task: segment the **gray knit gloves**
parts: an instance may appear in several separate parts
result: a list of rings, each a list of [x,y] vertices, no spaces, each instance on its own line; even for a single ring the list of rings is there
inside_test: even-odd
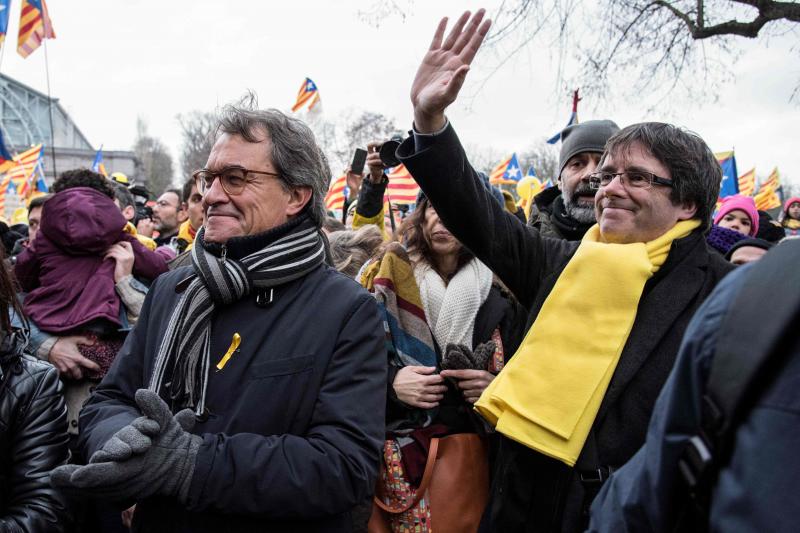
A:
[[[157,393],[146,389],[139,389],[135,395],[135,400],[143,415],[113,435],[102,448],[93,454],[88,465],[65,465],[54,469],[51,475],[51,484],[56,487],[88,496],[116,501],[125,500],[140,500],[154,495],[175,496],[182,502],[186,501],[195,465],[195,460],[203,438],[189,433],[195,421],[193,410],[185,409],[173,416],[170,409]]]
[[[496,348],[496,344],[492,339],[486,342],[478,345],[472,350],[465,346],[451,343],[447,344],[441,364],[442,369],[460,370],[467,369],[487,370],[489,362],[494,353]]]

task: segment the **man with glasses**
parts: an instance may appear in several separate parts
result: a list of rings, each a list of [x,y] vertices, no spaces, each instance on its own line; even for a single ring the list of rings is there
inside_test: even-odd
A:
[[[441,21],[412,85],[411,96],[414,109],[414,133],[396,152],[420,185],[448,229],[503,281],[529,311],[529,329],[518,351],[476,402],[476,409],[500,434],[500,445],[487,517],[493,531],[585,531],[590,503],[611,471],[625,463],[642,446],[653,404],[672,367],[687,322],[717,283],[732,267],[707,249],[703,235],[719,192],[722,169],[701,137],[668,124],[650,122],[627,126],[609,139],[597,170],[588,178],[596,191],[594,206],[596,221],[579,243],[543,237],[536,229],[525,226],[495,203],[481,184],[444,112],[455,100],[490,24],[481,10],[472,17],[466,12],[446,36],[447,19]]]
[[[159,234],[155,240],[158,246],[169,245],[173,237],[177,236],[180,225],[187,219],[187,214],[184,205],[181,200],[181,192],[177,189],[168,189],[160,196],[153,207],[153,220],[155,227]]]
[[[386,369],[383,326],[376,301],[363,289],[325,264],[328,247],[320,229],[325,212],[323,200],[331,176],[327,163],[308,126],[275,110],[258,110],[252,101],[223,109],[216,140],[205,167],[193,174],[206,213],[192,248],[192,267],[181,267],[161,276],[152,286],[137,324],[112,368],[82,412],[80,447],[90,464],[58,468],[51,477],[54,484],[84,495],[136,506],[132,530],[181,532],[252,531],[343,532],[351,530],[350,510],[372,494],[383,440]]]
[[[568,126],[562,131],[559,170],[556,187],[551,187],[534,196],[534,204],[528,223],[539,231],[542,236],[576,241],[581,239],[591,226],[595,224],[594,202],[595,190],[590,186],[589,175],[596,170],[606,143],[611,136],[620,130],[612,120],[591,120]]]

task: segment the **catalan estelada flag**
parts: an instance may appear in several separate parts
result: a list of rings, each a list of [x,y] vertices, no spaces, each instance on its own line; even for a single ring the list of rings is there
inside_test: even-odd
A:
[[[343,210],[345,201],[348,194],[348,188],[346,184],[346,176],[345,174],[333,180],[326,195],[325,200],[326,209],[330,211]]]
[[[52,39],[56,38],[51,21],[49,17],[46,5],[45,0],[22,0],[22,4],[18,38],[18,46],[17,51],[23,58],[27,57],[40,46],[44,39]]]
[[[754,196],[755,205],[758,210],[767,210],[782,206],[781,197],[778,195],[781,188],[779,174],[777,166],[772,172],[765,182],[761,184],[758,191]]]
[[[573,124],[579,123],[577,112],[578,108],[578,104],[581,99],[579,96],[579,89],[576,89],[573,93],[573,99],[572,112],[569,120],[565,128]],[[561,132],[563,129],[547,140],[547,144],[554,144],[558,142],[561,138]]]
[[[490,183],[494,185],[499,184],[516,184],[522,177],[522,172],[515,152],[510,156],[499,163],[492,171],[489,177]]]
[[[743,174],[738,177],[738,184],[739,194],[746,196],[753,196],[755,189],[755,167],[749,171]]]
[[[0,0],[0,46],[4,42],[7,31],[9,19],[10,5],[11,0]]]
[[[92,167],[93,171],[101,174],[106,177],[108,177],[108,175],[104,165],[102,148],[102,144],[96,153],[96,155]]]
[[[292,109],[294,113],[306,105],[309,111],[320,101],[319,92],[316,85],[310,78],[306,78],[298,92],[296,101]]]
[[[37,166],[41,164],[41,159],[43,151],[43,145],[39,144],[24,152],[14,157],[15,165],[7,172],[7,177],[10,177],[12,186],[16,189],[17,195],[23,198],[27,198],[34,190],[33,179]]]
[[[401,164],[387,171],[387,177],[389,181],[386,191],[386,196],[394,205],[405,204],[409,205],[416,203],[416,199],[420,189],[418,185],[404,165]]]

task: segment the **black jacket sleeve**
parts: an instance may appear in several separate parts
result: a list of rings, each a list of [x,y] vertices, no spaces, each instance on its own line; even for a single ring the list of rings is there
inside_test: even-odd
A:
[[[504,209],[492,196],[470,164],[451,124],[442,133],[425,137],[425,146],[415,146],[416,138],[411,136],[399,147],[397,154],[430,200],[447,228],[503,281],[524,307],[529,308],[534,300],[542,278],[567,262],[577,245],[558,240],[543,238],[538,231],[526,226],[515,216]]]
[[[388,182],[388,178],[384,175],[383,180],[379,183],[375,184],[368,177],[363,180],[357,203],[356,212],[361,216],[367,218],[372,218],[378,215],[383,207],[383,200]]]
[[[27,359],[22,361],[23,369],[21,374],[12,377],[12,381],[3,393],[15,396],[18,402],[16,411],[9,421],[11,471],[6,486],[1,489],[6,496],[6,505],[0,512],[0,533],[47,532],[58,533],[69,529],[71,516],[62,494],[50,486],[49,475],[52,469],[65,463],[68,455],[67,413],[56,368],[41,362]]]

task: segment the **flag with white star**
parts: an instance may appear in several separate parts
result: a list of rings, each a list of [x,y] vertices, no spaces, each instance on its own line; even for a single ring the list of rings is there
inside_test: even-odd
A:
[[[490,175],[490,183],[494,185],[499,184],[515,184],[524,176],[518,161],[516,153],[513,153],[512,155],[505,159],[493,169]]]

